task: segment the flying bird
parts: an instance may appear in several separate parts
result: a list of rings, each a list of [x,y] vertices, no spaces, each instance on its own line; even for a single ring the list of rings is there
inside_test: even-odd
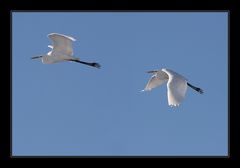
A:
[[[187,79],[181,75],[169,69],[164,69],[160,70],[156,70],[146,72],[149,73],[154,74],[148,82],[144,90],[141,91],[149,91],[156,87],[161,85],[166,82],[167,82],[167,87],[168,105],[171,106],[179,106],[182,101],[184,98],[187,90],[187,86],[191,87],[193,89],[201,94],[203,94],[203,90],[202,89],[195,86],[194,86],[188,82],[187,83]]]
[[[52,34],[48,34],[48,36],[52,41],[52,45],[48,45],[48,47],[52,49],[52,50],[45,55],[36,56],[31,58],[32,59],[34,59],[41,58],[43,63],[46,64],[50,64],[65,61],[72,61],[90,66],[98,68],[102,67],[100,65],[100,64],[93,62],[88,62],[80,61],[80,59],[76,57],[73,56],[73,53],[72,42],[77,41],[72,37],[61,34],[55,33],[50,33]]]

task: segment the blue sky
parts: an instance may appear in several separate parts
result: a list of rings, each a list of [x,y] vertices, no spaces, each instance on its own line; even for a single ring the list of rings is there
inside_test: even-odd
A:
[[[228,12],[68,12],[12,12],[12,19],[12,127],[12,151],[14,156],[151,156],[214,156],[226,156],[228,151],[228,54]],[[206,92],[202,95],[189,88],[182,104],[177,108],[171,108],[167,102],[167,86],[163,85],[149,92],[140,92],[145,86],[151,76],[146,71],[168,67],[185,76],[192,84],[202,88]],[[92,68],[78,63],[66,62],[47,65],[42,64],[40,60],[31,60],[30,57],[47,53],[50,49],[46,46],[52,43],[46,35],[54,32],[73,36],[77,41],[73,43],[74,55],[84,61],[96,61],[102,65],[101,69]]]

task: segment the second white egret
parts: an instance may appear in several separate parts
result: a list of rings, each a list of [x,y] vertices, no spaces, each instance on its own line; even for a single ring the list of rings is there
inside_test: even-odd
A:
[[[53,50],[44,55],[37,56],[30,58],[33,59],[41,58],[43,63],[46,64],[50,64],[59,62],[64,61],[72,61],[90,66],[97,67],[95,68],[100,68],[100,64],[93,62],[92,63],[88,62],[80,61],[80,59],[76,57],[73,56],[72,42],[77,41],[72,37],[61,34],[55,33],[48,34],[48,36],[52,41],[53,43],[53,45],[47,45]]]
[[[169,69],[161,69],[163,70],[158,70],[148,71],[148,73],[152,73],[153,75],[149,81],[148,82],[144,90],[141,91],[149,91],[154,88],[166,82],[167,82],[167,88],[168,104],[171,106],[179,106],[180,102],[181,103],[185,96],[187,90],[187,86],[191,87],[193,89],[201,94],[203,93],[203,90],[202,89],[192,85],[189,83],[188,83],[186,78],[179,74]]]

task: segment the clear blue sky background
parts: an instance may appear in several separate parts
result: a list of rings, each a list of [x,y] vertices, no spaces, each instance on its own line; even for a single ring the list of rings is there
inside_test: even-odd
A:
[[[12,17],[12,89],[13,93],[12,102],[12,150],[14,156],[31,155],[35,156],[41,155],[49,156],[54,155],[107,156],[144,156],[151,156],[222,155],[226,156],[228,151],[228,43],[228,23],[227,12],[210,12],[206,13],[196,12],[154,12],[150,13],[146,12],[88,12],[56,13],[35,13],[13,12]],[[185,99],[178,108],[172,108],[168,106],[166,84],[149,92],[140,92],[145,86],[151,76],[146,71],[162,68],[170,68],[183,75],[194,85],[201,87],[206,92],[202,95],[189,88]],[[60,33],[72,36],[77,39],[73,46],[75,55],[85,61],[97,61],[103,66],[100,70],[77,63],[67,62],[45,65],[39,60],[31,60],[30,57],[47,53],[50,49],[46,46],[52,43],[46,35],[53,32]]]

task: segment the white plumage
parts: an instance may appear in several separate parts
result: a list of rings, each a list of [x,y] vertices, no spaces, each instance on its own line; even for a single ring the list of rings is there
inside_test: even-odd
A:
[[[141,91],[149,91],[156,87],[161,85],[166,82],[167,82],[167,88],[168,104],[171,106],[178,106],[183,100],[185,96],[187,90],[187,86],[188,86],[202,94],[203,92],[203,90],[194,86],[187,82],[187,79],[183,76],[169,69],[164,69],[160,70],[148,71],[148,73],[153,73],[153,75],[149,81],[148,82],[144,90]]]
[[[72,61],[95,67],[98,68],[100,68],[100,64],[94,62],[92,63],[80,61],[79,58],[73,56],[73,52],[72,43],[77,40],[72,37],[57,33],[50,33],[52,34],[48,34],[48,36],[52,41],[52,45],[48,45],[48,47],[52,49],[51,51],[46,54],[48,55],[43,55],[32,57],[32,59],[41,58],[43,63],[46,64],[50,64],[65,61]]]
[[[53,46],[52,50],[53,54],[56,53],[56,54],[60,53],[64,55],[70,56],[74,55],[73,54],[72,42],[77,41],[72,37],[60,34],[54,33],[52,33],[47,36],[52,40]],[[50,49],[52,47],[51,45]]]

